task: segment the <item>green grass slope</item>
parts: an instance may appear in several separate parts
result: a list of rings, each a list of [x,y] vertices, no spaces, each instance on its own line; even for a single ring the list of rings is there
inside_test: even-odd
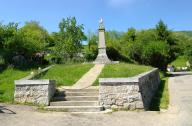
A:
[[[175,66],[176,67],[182,67],[186,66],[187,58],[184,56],[181,56],[177,57],[172,63],[171,61],[171,65]]]
[[[160,72],[161,83],[158,90],[156,92],[151,102],[150,110],[153,111],[159,111],[161,109],[167,109],[169,104],[169,95],[168,84],[168,80],[170,76],[170,75],[164,72]]]
[[[97,86],[98,84],[98,78],[105,78],[120,77],[131,77],[150,70],[153,68],[149,66],[140,65],[132,64],[123,63],[119,63],[121,64],[111,64],[105,65],[105,66],[101,73],[97,79],[94,83],[94,86]]]
[[[87,72],[89,71],[89,69],[93,67],[93,64],[59,64],[61,65],[56,65],[52,68],[40,78],[43,79],[51,79],[56,80],[57,84],[57,86],[70,86],[74,84]]]

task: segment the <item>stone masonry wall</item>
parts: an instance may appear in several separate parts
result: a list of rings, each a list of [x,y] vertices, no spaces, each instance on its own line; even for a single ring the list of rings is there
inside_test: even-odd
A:
[[[55,91],[55,81],[53,80],[16,80],[15,83],[15,87],[14,100],[15,102],[24,103],[30,103],[40,105],[49,105],[49,102],[53,95],[54,95]]]
[[[157,90],[160,83],[160,79],[158,69],[154,69],[150,71],[139,75],[134,77],[126,78],[100,78],[99,81],[100,85],[99,90],[99,99],[100,105],[104,106],[106,108],[127,109],[129,110],[142,109],[146,109],[146,111],[149,107],[150,103],[155,91]]]
[[[139,80],[140,93],[141,93],[142,98],[145,110],[146,109],[148,109],[150,105],[152,98],[157,90],[159,86],[161,80],[160,79],[159,73],[158,69],[155,69],[151,71],[143,74],[141,74],[138,76]]]

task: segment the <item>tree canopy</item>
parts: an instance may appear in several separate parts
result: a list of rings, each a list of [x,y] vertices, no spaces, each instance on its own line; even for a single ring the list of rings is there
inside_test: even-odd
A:
[[[84,28],[82,24],[80,25],[78,25],[76,20],[75,17],[70,18],[62,19],[62,20],[59,24],[59,32],[55,33],[54,34],[54,38],[53,36],[55,43],[55,53],[58,57],[67,59],[68,58],[73,58],[74,55],[76,55],[81,52],[82,46],[82,41],[85,40],[86,40],[86,36],[84,34],[83,30]]]

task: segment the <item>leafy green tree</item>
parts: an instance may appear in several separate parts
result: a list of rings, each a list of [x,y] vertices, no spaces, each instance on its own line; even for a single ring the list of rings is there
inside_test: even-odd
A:
[[[168,30],[168,28],[166,24],[161,20],[160,20],[156,26],[156,30],[158,37],[159,40],[163,41],[167,41],[170,34]]]
[[[143,43],[144,44],[146,44],[151,41],[157,41],[158,39],[157,38],[156,31],[153,29],[148,29],[146,30],[142,30],[137,32],[137,36],[136,41],[139,41]]]
[[[19,31],[20,37],[22,38],[24,51],[25,51],[24,54],[25,52],[28,56],[32,56],[35,53],[44,51],[47,46],[49,42],[49,35],[47,31],[42,27],[40,26],[38,22],[34,21],[30,21],[32,22],[26,22],[26,23]]]
[[[0,37],[0,43],[1,47],[5,49],[5,48],[7,49],[16,41],[14,41],[17,34],[18,28],[18,24],[16,23],[10,23],[6,25],[2,25],[1,23],[0,28],[0,34],[1,32]]]
[[[190,49],[187,47],[191,47],[192,39],[192,38],[185,34],[186,33],[179,32],[175,32],[173,35],[174,39],[175,37],[176,43],[174,47],[174,48],[178,49],[176,50],[177,56],[180,55],[185,55],[186,50]]]
[[[18,33],[18,24],[16,23],[9,23],[6,25],[0,24],[0,55],[4,60],[7,64],[7,62],[11,62],[11,58],[17,53],[17,50],[22,44],[20,40],[20,37]]]
[[[98,40],[98,37],[95,33],[89,32],[88,35],[87,39],[88,37],[88,46],[87,47],[89,48],[85,48],[85,53],[84,56],[85,54],[85,59],[88,61],[92,61],[96,59],[98,52],[98,42],[97,44]]]
[[[121,39],[123,35],[123,33],[121,32],[116,31],[112,30],[114,31],[107,31],[105,34],[106,41],[107,51],[106,49],[108,57],[112,60],[123,60],[124,58],[123,54],[121,54],[122,49],[121,45],[120,41],[121,43]]]
[[[97,35],[93,33],[89,33],[88,38],[88,47],[89,51],[93,51],[97,50],[98,44],[98,36]]]
[[[82,46],[82,41],[85,40],[86,40],[86,36],[84,34],[83,29],[84,29],[83,25],[78,25],[76,20],[75,17],[71,17],[73,18],[68,18],[64,19],[59,23],[59,27],[60,31],[57,34],[56,33],[54,38],[55,42],[55,53],[58,57],[68,59],[66,58],[70,58],[70,59],[74,57],[74,55],[76,55],[81,52]]]
[[[5,57],[5,61],[12,64],[13,63],[17,62],[16,65],[24,64],[24,62],[31,60],[34,53],[41,52],[45,49],[49,36],[48,32],[43,28],[36,22],[32,21],[33,22],[27,22],[23,27],[19,29],[17,23],[10,23],[6,25],[0,25],[0,47],[1,49],[0,54],[1,56],[3,51],[3,57]],[[23,62],[23,63],[20,62],[24,61]]]
[[[172,33],[168,28],[166,24],[161,20],[160,20],[156,26],[156,30],[157,36],[159,38],[156,38],[160,41],[164,41],[168,43],[170,45],[175,45],[175,40],[172,35]]]
[[[166,69],[167,65],[169,61],[170,56],[169,54],[169,50],[170,48],[168,44],[161,41],[152,41],[148,43],[149,44],[144,45],[141,55],[142,59],[142,63],[147,65],[151,65],[157,67],[161,69]]]
[[[133,28],[129,28],[128,31],[123,35],[125,36],[123,36],[125,41],[131,42],[135,41],[136,37],[136,29],[132,27]]]

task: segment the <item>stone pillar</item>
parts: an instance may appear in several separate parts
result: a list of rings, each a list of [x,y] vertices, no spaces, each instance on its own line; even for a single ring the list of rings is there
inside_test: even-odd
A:
[[[111,63],[111,62],[108,57],[106,52],[105,37],[105,29],[102,18],[99,23],[99,27],[98,32],[99,30],[99,35],[98,50],[98,55],[95,61],[93,62],[96,64],[104,64]]]

